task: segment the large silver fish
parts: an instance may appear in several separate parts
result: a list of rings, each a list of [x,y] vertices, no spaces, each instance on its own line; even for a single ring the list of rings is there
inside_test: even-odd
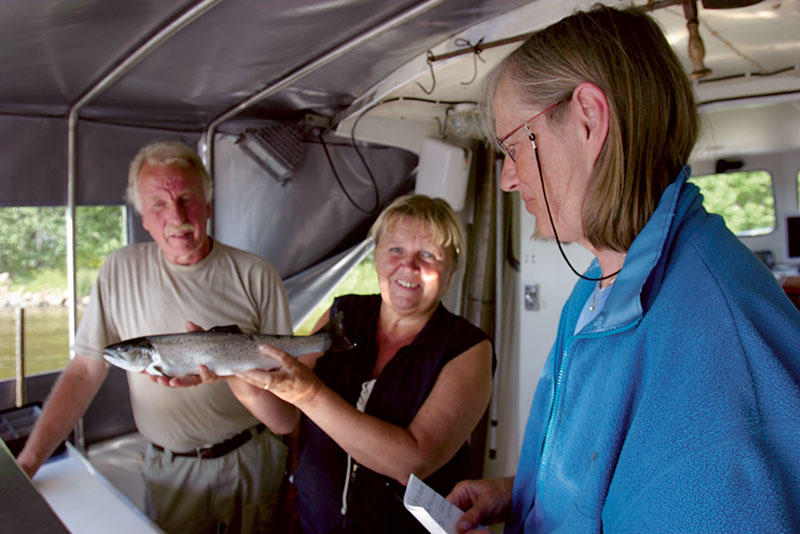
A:
[[[148,336],[123,341],[105,347],[103,355],[108,362],[127,371],[138,372],[144,371],[149,374],[169,377],[197,374],[201,364],[220,377],[254,369],[272,369],[281,366],[277,361],[265,356],[258,351],[257,346],[263,344],[275,346],[295,356],[329,350],[347,350],[353,346],[344,336],[341,326],[341,314],[336,314],[324,329],[312,335],[306,336],[252,334],[243,334],[238,327],[217,327],[205,332],[197,332]]]

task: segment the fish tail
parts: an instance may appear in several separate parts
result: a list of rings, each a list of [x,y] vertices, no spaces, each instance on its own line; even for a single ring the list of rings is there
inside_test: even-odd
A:
[[[333,316],[325,327],[326,330],[328,330],[331,337],[331,345],[328,350],[331,351],[345,351],[351,349],[356,345],[350,341],[345,334],[343,326],[343,313],[340,311]]]

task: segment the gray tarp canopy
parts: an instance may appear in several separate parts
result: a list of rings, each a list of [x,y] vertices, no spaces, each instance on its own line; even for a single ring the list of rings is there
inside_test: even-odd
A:
[[[264,86],[275,81],[353,37],[422,2],[365,0],[221,0],[140,62],[130,73],[81,111],[81,117],[105,122],[196,131],[201,130],[215,117]],[[140,43],[196,2],[181,0],[138,0],[130,3],[111,0],[4,0],[0,12],[0,110],[4,114],[64,116],[72,103]],[[302,109],[332,115],[393,70],[461,29],[526,3],[520,0],[447,0],[369,41],[244,113],[241,118],[280,120],[295,118]]]
[[[423,5],[432,7],[366,41],[218,126],[215,142],[215,182],[214,235],[222,241],[269,257],[286,279],[360,243],[373,216],[354,207],[337,182],[317,137],[306,133],[302,147],[303,157],[294,179],[282,187],[242,153],[234,140],[244,129],[298,121],[308,112],[333,117],[387,74],[462,29],[525,3],[521,0],[450,0],[438,2],[398,2],[367,0],[219,0],[162,43],[80,109],[77,134],[76,204],[85,205],[120,203],[124,189],[128,162],[143,144],[156,139],[178,139],[195,146],[211,122],[261,90],[394,17]],[[157,32],[203,2],[180,0],[3,0],[0,15],[0,205],[64,205],[67,201],[67,117],[71,106]],[[367,145],[361,150],[377,182],[381,204],[413,187],[416,155],[396,148]],[[374,205],[374,188],[353,148],[340,137],[326,135],[335,169],[351,198],[368,212]],[[136,241],[145,237],[135,223],[132,228]]]

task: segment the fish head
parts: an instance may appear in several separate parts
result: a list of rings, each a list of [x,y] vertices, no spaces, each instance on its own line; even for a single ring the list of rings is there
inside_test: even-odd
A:
[[[103,354],[104,358],[110,363],[127,371],[136,372],[140,372],[146,369],[153,361],[156,351],[151,342],[145,337],[123,341],[110,345],[104,349]]]

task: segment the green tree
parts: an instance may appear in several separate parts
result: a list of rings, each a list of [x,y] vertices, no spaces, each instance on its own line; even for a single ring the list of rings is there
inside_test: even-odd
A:
[[[797,178],[797,184],[798,202],[797,207],[800,212],[800,171],[798,171]]]
[[[0,272],[8,272],[16,282],[28,280],[45,271],[65,271],[66,261],[66,246],[65,207],[12,207],[0,209]],[[75,219],[76,237],[76,262],[79,269],[98,269],[108,254],[124,244],[124,208],[120,206],[77,207]]]
[[[94,269],[98,269],[102,264],[109,253],[125,245],[124,206],[95,206],[93,207],[79,207],[76,211],[76,261],[79,267]]]
[[[29,277],[33,271],[45,268],[55,268],[64,264],[65,252],[64,239],[64,220],[65,208],[15,207],[0,209],[0,272],[9,272],[13,278]]]
[[[703,205],[710,212],[722,215],[728,228],[737,235],[767,233],[773,230],[776,224],[772,178],[767,171],[747,171],[694,177],[690,180],[699,187],[704,198]]]
[[[294,335],[308,335],[324,312],[328,310],[336,297],[348,294],[375,294],[380,292],[379,282],[375,268],[374,249],[340,281],[327,297],[322,300],[311,314],[296,331]]]

